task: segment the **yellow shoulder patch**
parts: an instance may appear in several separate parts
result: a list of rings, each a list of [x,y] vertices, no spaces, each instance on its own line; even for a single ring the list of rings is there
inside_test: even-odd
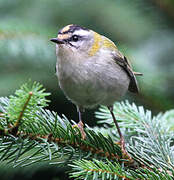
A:
[[[95,32],[94,33],[94,41],[92,46],[89,52],[90,57],[91,56],[95,55],[98,50],[102,47],[102,48],[106,48],[114,50],[117,50],[117,46],[110,40],[104,36],[102,36],[99,34]]]
[[[105,37],[104,36],[103,43],[103,47],[109,48],[112,49],[117,49],[117,47],[112,41]]]
[[[92,56],[96,54],[96,53],[100,48],[102,43],[101,42],[102,40],[101,35],[97,34],[99,33],[94,32],[94,41],[92,46],[89,52],[89,55]]]

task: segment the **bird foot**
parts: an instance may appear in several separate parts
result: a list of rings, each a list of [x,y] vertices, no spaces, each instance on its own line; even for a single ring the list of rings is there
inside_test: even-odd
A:
[[[126,151],[124,138],[121,138],[120,141],[116,142],[116,144],[120,146],[122,154],[122,157],[130,162],[134,161],[133,160],[131,156],[129,155],[127,151]]]
[[[72,128],[78,128],[80,130],[83,141],[86,137],[86,134],[83,127],[84,127],[84,125],[82,121],[79,121],[79,123],[72,126]]]

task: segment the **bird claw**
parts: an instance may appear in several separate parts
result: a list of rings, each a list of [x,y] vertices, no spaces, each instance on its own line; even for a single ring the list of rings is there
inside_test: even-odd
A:
[[[119,141],[115,143],[120,146],[122,154],[122,157],[125,159],[129,160],[129,162],[132,162],[133,160],[131,156],[129,155],[127,151],[126,151],[124,138],[121,138],[120,141]]]
[[[84,125],[82,121],[79,121],[79,123],[72,126],[72,128],[78,128],[80,130],[83,141],[86,137],[86,134],[83,127],[84,127]]]

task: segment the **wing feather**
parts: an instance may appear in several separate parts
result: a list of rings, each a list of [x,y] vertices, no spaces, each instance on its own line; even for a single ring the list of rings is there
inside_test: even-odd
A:
[[[140,73],[133,72],[132,68],[129,62],[125,56],[124,56],[118,51],[120,53],[114,54],[114,59],[117,64],[121,66],[126,73],[127,73],[130,78],[130,82],[128,90],[135,93],[138,93],[139,91],[138,85],[135,75],[143,75]]]

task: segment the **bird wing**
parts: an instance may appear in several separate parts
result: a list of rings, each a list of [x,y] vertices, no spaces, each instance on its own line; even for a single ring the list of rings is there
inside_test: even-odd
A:
[[[133,72],[132,68],[129,62],[125,56],[123,56],[119,51],[113,54],[115,62],[122,67],[125,72],[127,73],[130,78],[130,82],[128,90],[135,93],[138,93],[139,90],[137,81],[135,75],[142,75],[142,74],[137,72]]]

